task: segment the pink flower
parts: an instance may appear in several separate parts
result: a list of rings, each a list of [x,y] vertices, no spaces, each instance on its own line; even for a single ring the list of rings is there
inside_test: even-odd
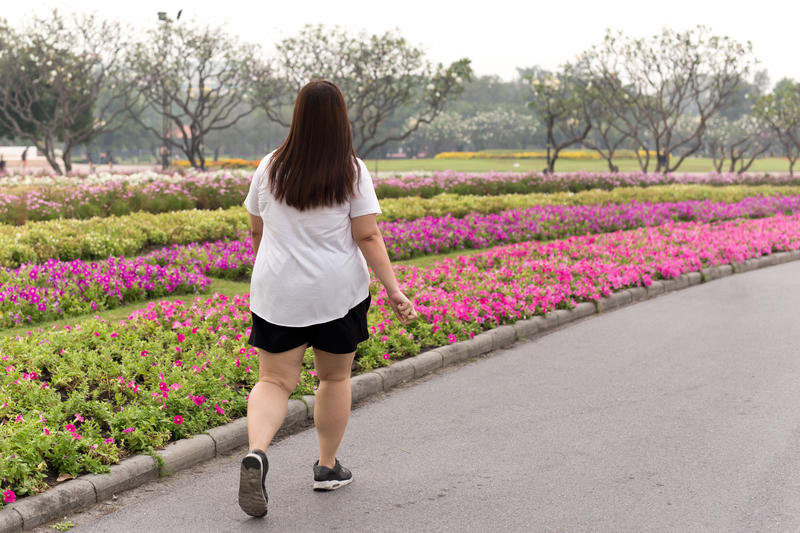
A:
[[[216,411],[220,414],[225,414],[224,408],[223,410],[218,404],[215,404]]]
[[[177,383],[173,383],[170,387],[171,390],[178,390],[182,388],[182,385],[181,385]]]
[[[76,427],[72,424],[65,424],[64,427],[65,430],[69,432],[73,433],[76,431]]]
[[[122,433],[130,433],[134,431],[134,427],[130,427],[122,431]]]
[[[174,363],[175,366],[177,367],[181,367],[182,365],[182,361],[180,360],[176,360]]]
[[[96,337],[99,337],[100,335],[100,333],[99,332],[95,332],[92,334]]]
[[[195,405],[199,406],[205,403],[206,399],[204,396],[191,396],[190,394],[190,398],[195,404]]]
[[[175,347],[175,351],[178,352],[182,352],[182,349],[179,347]]]
[[[178,333],[177,336],[177,340],[180,344],[181,343],[185,340],[185,335],[181,334],[183,333]]]
[[[75,440],[79,441],[83,438],[78,433],[74,432],[73,431],[72,435]]]
[[[77,420],[81,422],[83,422],[86,420],[79,414],[77,413],[74,415]]]
[[[19,422],[24,420],[23,419],[22,415],[17,415],[16,419],[15,417],[15,422]]]
[[[181,415],[176,415],[173,420],[174,420],[174,423],[178,425],[182,425],[183,421],[183,417],[179,416]]]
[[[118,337],[118,333],[116,332],[112,332],[110,336],[111,338],[115,338]]]
[[[451,334],[448,335],[448,342],[452,343],[456,343],[458,340],[456,335],[451,333]]]
[[[46,428],[44,428],[44,433],[46,436],[50,436],[50,433],[48,429]]]
[[[388,353],[384,353],[386,354],[382,354],[384,355],[382,356],[384,360],[388,360],[390,356],[389,355]]]
[[[382,341],[380,342],[387,342],[389,340],[388,336],[384,335],[385,336],[382,336],[380,340]]]
[[[143,357],[146,357],[148,355],[148,351],[144,350],[143,350],[140,355]]]
[[[3,500],[4,503],[14,503],[16,499],[16,495],[14,491],[10,489],[7,489],[3,494],[4,497]]]
[[[114,441],[113,437],[108,438],[104,439],[104,442],[108,444],[113,444],[114,442]]]

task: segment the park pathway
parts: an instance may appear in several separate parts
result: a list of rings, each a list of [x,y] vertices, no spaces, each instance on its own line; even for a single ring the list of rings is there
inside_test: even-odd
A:
[[[800,262],[733,276],[597,316],[394,393],[355,410],[339,456],[355,474],[354,484],[330,494],[311,491],[316,435],[312,428],[278,443],[270,451],[269,516],[254,520],[241,513],[236,502],[238,466],[235,462],[184,481],[72,530],[80,532],[419,532],[722,532],[797,531],[800,527]]]

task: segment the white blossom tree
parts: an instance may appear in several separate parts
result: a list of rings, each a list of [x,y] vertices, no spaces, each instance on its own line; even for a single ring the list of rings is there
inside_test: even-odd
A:
[[[138,98],[139,90],[123,58],[130,39],[130,29],[120,22],[100,20],[97,15],[74,12],[65,15],[55,9],[45,14],[32,14],[17,32],[5,22],[0,22],[0,128],[32,143],[46,158],[51,167],[58,173],[72,170],[71,153],[74,147],[90,142],[101,135],[115,131],[123,126],[131,107]],[[63,171],[56,155],[57,142],[63,143]]]
[[[340,27],[328,29],[321,25],[306,25],[297,36],[284,39],[278,46],[279,78],[283,89],[274,94],[265,94],[260,102],[271,118],[287,127],[290,122],[290,112],[296,95],[305,84],[314,79],[325,79],[334,83],[340,88],[346,100],[354,139],[354,149],[363,158],[388,142],[404,140],[424,124],[428,124],[441,114],[445,103],[463,93],[465,83],[471,80],[473,73],[468,59],[462,59],[447,66],[433,66],[425,60],[423,51],[408,44],[396,30],[379,35],[370,35],[363,31],[354,34]],[[400,108],[418,104],[419,109],[400,130],[383,133],[378,128]]]

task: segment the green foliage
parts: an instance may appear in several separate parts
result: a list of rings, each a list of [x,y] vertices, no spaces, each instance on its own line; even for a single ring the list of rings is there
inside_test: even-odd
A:
[[[139,213],[120,217],[94,218],[83,220],[57,220],[42,222],[33,222],[20,227],[0,225],[0,265],[14,267],[27,262],[41,263],[51,258],[68,261],[75,259],[104,259],[111,255],[131,257],[141,253],[151,247],[230,239],[236,238],[240,232],[249,229],[249,218],[243,206],[226,210],[209,211],[193,210],[159,214]]]

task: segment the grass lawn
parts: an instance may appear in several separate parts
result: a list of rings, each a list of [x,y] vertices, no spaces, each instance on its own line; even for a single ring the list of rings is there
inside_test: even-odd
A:
[[[452,170],[462,172],[521,172],[542,171],[547,163],[541,159],[475,159],[469,160],[431,159],[406,159],[378,160],[378,170],[381,174],[390,172],[435,171]],[[605,160],[573,160],[561,159],[556,162],[555,172],[574,172],[581,171],[604,172],[609,170]],[[788,172],[788,161],[783,158],[764,158],[754,162],[748,172]],[[712,160],[705,158],[687,158],[679,168],[677,172],[711,172],[713,168]],[[619,159],[614,161],[622,172],[632,172],[640,170],[637,159]],[[371,174],[375,172],[375,160],[364,160]],[[650,171],[654,170],[655,166],[651,160]],[[513,167],[516,162],[519,167]]]

